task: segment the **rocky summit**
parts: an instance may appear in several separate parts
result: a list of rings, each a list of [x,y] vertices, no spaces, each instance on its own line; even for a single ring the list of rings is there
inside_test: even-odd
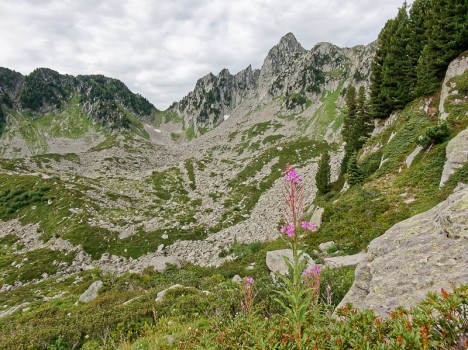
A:
[[[419,6],[413,6],[410,18],[402,12],[385,26],[376,42],[346,49],[322,42],[307,50],[288,32],[267,54],[259,70],[250,66],[234,75],[227,69],[201,77],[189,94],[163,112],[117,80],[99,75],[69,76],[42,67],[25,76],[7,68],[0,69],[0,348],[72,349],[127,348],[241,348],[240,339],[258,339],[244,348],[254,348],[259,344],[287,344],[286,348],[335,348],[330,343],[365,349],[380,343],[419,349],[432,340],[440,349],[462,344],[468,336],[464,330],[443,339],[433,334],[435,317],[444,303],[453,302],[450,320],[462,320],[459,310],[466,309],[468,209],[467,205],[468,53],[457,35],[440,60],[430,56],[438,48],[429,40],[414,40],[416,16]],[[352,333],[353,315],[365,315],[367,336]],[[301,216],[288,232],[288,206],[300,202]],[[443,298],[426,301],[426,310],[417,307],[426,294],[443,289]],[[306,305],[303,317],[294,313],[291,303]],[[292,301],[290,292],[272,292],[289,287],[296,293],[308,290]],[[328,326],[322,329],[311,325],[315,317]],[[400,334],[400,320],[412,335]],[[283,176],[293,170],[297,184]],[[368,339],[387,330],[386,339]],[[405,43],[405,56],[398,51],[400,42]],[[394,312],[399,305],[412,310]],[[352,311],[349,301],[363,311]]]

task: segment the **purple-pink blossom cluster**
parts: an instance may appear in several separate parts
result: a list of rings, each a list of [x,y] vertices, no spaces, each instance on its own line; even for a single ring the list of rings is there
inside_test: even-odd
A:
[[[301,223],[301,227],[308,230],[312,231],[316,231],[317,227],[317,226],[314,222],[313,224],[307,221],[302,221]]]
[[[302,274],[306,276],[306,279],[313,279],[317,277],[320,273],[320,266],[318,265],[314,265],[308,269],[304,270]]]
[[[302,179],[297,172],[292,166],[290,170],[286,172],[285,177],[284,177],[286,181],[295,184],[297,184],[302,181]]]
[[[245,276],[243,279],[244,282],[250,285],[254,283],[254,279],[253,278],[249,276]]]
[[[295,229],[293,224],[290,224],[286,226],[282,226],[280,229],[281,232],[289,236],[290,237],[294,237],[294,231]]]

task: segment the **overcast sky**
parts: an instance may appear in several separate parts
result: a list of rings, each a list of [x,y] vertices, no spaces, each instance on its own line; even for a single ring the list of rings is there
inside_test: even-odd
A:
[[[165,109],[174,101],[179,100],[193,88],[197,79],[211,72],[216,74],[223,68],[228,68],[231,73],[236,73],[251,64],[255,68],[259,68],[270,48],[279,42],[280,38],[288,32],[292,32],[305,49],[310,49],[318,42],[327,41],[343,47],[369,43],[376,39],[386,20],[395,16],[404,0],[178,0],[0,0],[0,65],[27,74],[37,67],[46,67],[68,74],[102,74],[122,80],[130,89],[143,95],[158,108]]]

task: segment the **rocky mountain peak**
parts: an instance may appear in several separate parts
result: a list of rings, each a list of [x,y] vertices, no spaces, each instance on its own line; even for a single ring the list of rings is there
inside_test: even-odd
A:
[[[272,48],[269,52],[264,61],[261,70],[261,80],[265,81],[270,79],[274,76],[283,71],[285,66],[291,63],[296,60],[303,55],[306,51],[297,40],[292,33],[288,33],[280,39],[279,43]]]
[[[193,127],[196,135],[202,134],[198,130],[207,131],[217,126],[225,120],[224,115],[230,115],[245,101],[254,98],[256,102],[262,101],[267,103],[277,96],[283,96],[281,108],[287,113],[301,110],[308,100],[318,102],[323,91],[335,91],[348,79],[354,84],[361,85],[369,74],[370,60],[375,50],[362,46],[351,49],[340,48],[330,43],[320,43],[310,50],[305,50],[292,33],[288,33],[279,40],[278,44],[271,48],[263,63],[261,69],[252,69],[251,65],[233,76],[226,68],[220,71],[218,75],[209,74],[198,80],[194,90],[177,103],[171,106],[170,110],[178,115],[184,122],[185,127]]]
[[[306,51],[302,46],[297,40],[293,33],[289,32],[281,38],[278,45],[277,45],[280,50],[285,51],[294,52],[301,51],[299,52],[304,52]]]

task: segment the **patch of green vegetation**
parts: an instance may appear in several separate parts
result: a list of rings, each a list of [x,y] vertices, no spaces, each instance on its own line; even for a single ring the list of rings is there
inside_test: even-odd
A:
[[[154,116],[153,123],[156,127],[163,125],[163,124],[172,123],[182,124],[183,122],[183,118],[179,116],[176,112],[167,110],[165,111],[157,111]]]
[[[246,130],[242,132],[242,140],[249,140],[257,136],[263,135],[267,130],[272,129],[275,131],[282,127],[284,125],[283,124],[275,122],[268,121],[266,122],[258,123]]]
[[[344,119],[344,115],[340,109],[338,108],[337,101],[343,90],[343,85],[340,85],[335,91],[331,92],[327,91],[323,92],[320,100],[322,104],[318,110],[314,114],[313,118],[301,124],[301,126],[304,131],[311,130],[316,138],[320,139],[327,134],[328,128],[330,125],[335,133],[341,126]]]
[[[19,171],[30,170],[25,167],[23,163],[23,159],[17,159],[13,160],[5,159],[0,158],[0,167],[6,170],[11,171]]]
[[[189,185],[192,190],[195,190],[196,188],[196,182],[194,169],[194,165],[192,160],[190,159],[188,159],[184,161],[184,163],[187,173],[189,180]]]
[[[23,209],[37,203],[42,203],[47,201],[46,197],[47,191],[49,193],[50,187],[45,186],[41,186],[36,189],[32,190],[25,186],[17,186],[12,189],[8,188],[0,192],[0,219],[5,220],[13,217]]]
[[[8,254],[0,256],[0,269],[2,272],[3,276],[0,276],[0,284],[13,284],[17,281],[26,282],[41,278],[44,273],[51,275],[55,274],[60,268],[59,264],[54,262],[62,262],[69,265],[73,260],[75,256],[75,252],[69,252],[65,253],[44,248],[20,254]]]
[[[235,138],[239,133],[239,132],[237,129],[236,131],[230,132],[228,136],[228,141],[230,142],[234,140]]]
[[[285,105],[287,109],[293,109],[297,107],[298,106],[303,106],[307,104],[307,99],[303,93],[302,92],[300,93],[294,93],[287,95],[285,101]]]
[[[379,149],[378,151],[372,153],[368,155],[360,162],[359,167],[364,177],[369,177],[375,173],[379,168],[382,157],[382,153]]]
[[[376,172],[376,176],[378,176],[392,172],[397,171],[408,155],[413,151],[416,146],[416,139],[415,135],[421,134],[426,128],[431,126],[430,122],[423,111],[414,111],[411,107],[400,114],[398,122],[392,132],[396,133],[393,138],[384,145],[381,150],[383,156],[384,162],[380,168]]]
[[[7,220],[18,218],[23,225],[29,223],[38,224],[38,231],[42,232],[41,238],[46,241],[54,236],[59,237],[65,232],[67,232],[81,221],[87,220],[89,216],[89,211],[101,209],[94,201],[90,201],[83,193],[90,188],[82,184],[75,183],[73,186],[55,177],[46,179],[40,177],[24,175],[24,176],[0,174],[0,219]],[[85,209],[79,214],[71,214],[70,208],[80,208]]]
[[[170,135],[172,140],[176,142],[180,141],[181,139],[181,134],[179,133],[171,132],[171,134]]]
[[[16,126],[12,134],[18,133],[25,141],[32,154],[45,153],[48,147],[44,137],[38,130],[32,118],[31,119],[28,115],[17,112],[13,112],[9,115],[15,120]]]
[[[278,115],[276,116],[277,118],[286,120],[291,121],[295,120],[298,115],[299,114],[292,114],[290,115]]]
[[[151,176],[151,181],[156,195],[160,198],[164,200],[169,200],[169,199],[182,196],[183,198],[180,199],[182,202],[188,198],[187,196],[188,192],[184,189],[183,184],[182,176],[179,168],[173,167],[161,172],[153,172]]]
[[[64,160],[67,161],[79,164],[80,162],[80,156],[75,153],[67,153],[63,154],[53,153],[46,153],[48,154],[43,154],[34,156],[31,158],[37,162],[48,162],[49,160],[53,160],[57,162],[60,162]]]
[[[197,137],[196,136],[195,127],[193,125],[191,126],[185,130],[185,136],[188,141],[192,140]]]
[[[4,256],[8,254],[10,254],[17,250],[24,248],[24,245],[15,234],[9,234],[3,237],[0,237],[0,256]]]
[[[100,258],[103,253],[112,251],[110,250],[114,245],[119,243],[118,233],[109,230],[104,228],[90,226],[87,224],[82,223],[73,225],[67,228],[66,232],[63,234],[63,238],[68,240],[75,245],[82,245],[84,251],[91,255],[92,259],[97,260]]]
[[[168,245],[172,244],[178,240],[201,240],[207,237],[208,229],[203,225],[199,225],[188,229],[176,228],[163,228],[152,231],[146,232],[142,228],[138,229],[136,234],[124,239],[110,239],[111,244],[108,247],[96,252],[95,257],[104,252],[129,258],[139,258],[147,253],[156,251],[160,244]],[[178,220],[182,224],[188,224],[193,222],[183,222],[180,214]],[[161,237],[166,234],[169,236],[166,240]]]
[[[105,140],[97,145],[90,149],[91,152],[99,152],[106,149],[109,149],[120,146],[119,145],[119,143],[117,139],[117,135],[109,135]]]
[[[270,135],[264,138],[262,142],[262,144],[273,143],[278,140],[280,140],[284,138],[286,136],[279,134],[275,135]]]
[[[449,113],[448,120],[450,124],[452,132],[452,136],[465,129],[468,127],[468,116],[466,112],[468,109],[468,74],[466,71],[463,75],[457,76],[453,78],[448,82],[449,86],[454,83],[454,87],[450,89],[450,94],[445,102],[444,106],[445,110]]]
[[[54,137],[63,137],[75,139],[81,138],[88,132],[92,130],[98,130],[99,128],[93,124],[92,119],[86,116],[82,111],[80,103],[80,95],[75,95],[66,103],[62,111],[57,114],[52,113],[41,117],[35,120],[34,122],[38,128],[44,133],[48,134]]]
[[[324,303],[331,302],[332,307],[336,307],[341,301],[350,289],[354,281],[355,273],[355,268],[349,267],[343,267],[339,268],[327,268],[321,269],[320,276],[320,294],[319,299]],[[330,287],[331,293],[327,293],[327,288]],[[331,301],[326,299],[331,298]]]
[[[232,254],[237,258],[235,259],[243,258],[252,254],[256,253],[260,251],[263,245],[259,242],[253,242],[255,243],[243,244],[235,243],[227,250],[223,251],[220,253],[220,257],[224,257],[229,255]]]

